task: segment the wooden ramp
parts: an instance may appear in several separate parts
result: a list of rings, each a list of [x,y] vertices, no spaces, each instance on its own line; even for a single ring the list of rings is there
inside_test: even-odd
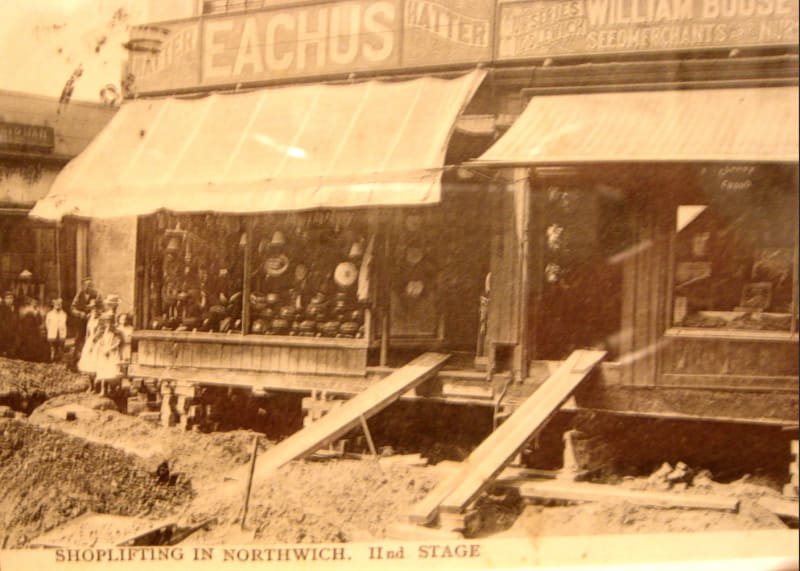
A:
[[[379,412],[408,391],[434,376],[448,359],[449,355],[434,353],[425,353],[346,402],[315,422],[277,444],[258,459],[254,474],[254,478],[265,477],[288,462],[302,457],[313,452],[327,443],[339,438],[368,418]]]
[[[606,355],[605,351],[577,350],[502,424],[474,450],[455,472],[444,480],[424,499],[413,507],[407,516],[411,522],[424,525],[432,522],[439,510],[450,513],[462,513],[468,506],[514,458],[532,437],[536,435],[591,371]]]

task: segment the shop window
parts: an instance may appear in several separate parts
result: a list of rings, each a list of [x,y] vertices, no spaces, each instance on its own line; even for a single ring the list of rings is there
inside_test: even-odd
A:
[[[244,250],[246,239],[242,217],[218,215],[157,213],[150,221],[148,276],[144,283],[150,329],[186,331],[193,330],[213,332],[233,332],[242,330],[242,295]]]
[[[315,211],[310,213],[265,215],[252,218],[252,243],[250,269],[250,315],[249,334],[292,335],[315,337],[364,338],[366,334],[366,317],[371,294],[370,277],[375,241],[368,227],[365,211]]]
[[[797,305],[796,301],[797,211],[796,171],[774,167],[737,165],[705,168],[695,202],[677,205],[673,290],[672,321],[674,326],[710,329],[796,332]]]

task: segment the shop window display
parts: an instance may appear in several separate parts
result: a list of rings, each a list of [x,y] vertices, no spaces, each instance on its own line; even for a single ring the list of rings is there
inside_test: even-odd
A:
[[[789,331],[795,329],[796,313],[796,270],[797,192],[789,184],[791,177],[781,170],[764,167],[739,165],[735,167],[707,168],[703,182],[703,201],[677,206],[673,298],[673,326],[733,330]]]
[[[215,215],[158,213],[153,218],[149,261],[148,306],[150,318],[149,329],[182,331],[193,330],[212,332],[240,332],[242,328],[242,315],[243,253],[247,241],[241,217]]]
[[[249,333],[256,334],[340,338],[364,338],[366,334],[366,314],[370,297],[370,273],[375,241],[368,228],[365,213],[361,211],[316,211],[302,214],[274,214],[255,217],[252,221],[253,246],[250,267],[250,320]]]

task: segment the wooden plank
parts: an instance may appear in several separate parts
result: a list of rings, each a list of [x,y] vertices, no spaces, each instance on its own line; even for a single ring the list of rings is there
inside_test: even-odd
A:
[[[304,349],[300,354],[300,362],[298,363],[297,370],[298,373],[317,373],[317,366],[314,360],[316,353],[313,349],[309,350]]]
[[[254,361],[254,354],[258,348],[251,346],[242,346],[241,360],[240,364],[240,368],[244,370],[252,370],[254,367],[253,363]],[[260,357],[260,352],[258,354]]]
[[[654,507],[715,510],[721,511],[737,512],[739,503],[737,498],[708,495],[668,492],[657,492],[630,490],[612,485],[577,482],[549,481],[528,482],[518,486],[520,496],[525,499],[557,499],[569,501],[587,502],[602,501],[624,501],[638,505]]]
[[[800,519],[800,505],[797,499],[792,499],[764,496],[756,500],[758,504],[783,519],[796,522]]]
[[[290,347],[288,351],[288,363],[287,368],[285,372],[292,374],[297,372],[298,370],[300,355],[303,349],[295,347]]]
[[[142,365],[155,365],[154,359],[153,348],[153,342],[149,340],[142,340],[138,346],[138,363]]]
[[[289,369],[289,347],[280,347],[278,353],[278,371],[285,372]]]
[[[434,353],[425,353],[381,381],[374,384],[325,416],[279,443],[265,453],[259,460],[256,470],[256,477],[263,478],[268,476],[282,465],[315,451],[326,442],[334,440],[360,424],[362,418],[369,418],[399,398],[404,393],[432,377],[437,373],[448,359],[449,355]]]
[[[606,355],[605,351],[579,350],[573,352],[551,377],[535,392],[494,432],[477,447],[463,463],[456,486],[439,507],[444,511],[462,512],[523,448],[530,438],[534,436],[558,410],[561,406],[592,370]],[[429,519],[433,514],[417,514]]]

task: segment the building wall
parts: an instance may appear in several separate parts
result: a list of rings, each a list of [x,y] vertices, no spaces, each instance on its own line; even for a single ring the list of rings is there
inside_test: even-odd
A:
[[[15,161],[0,161],[0,203],[9,204],[29,205],[44,197],[58,174],[59,168],[55,166],[44,166],[39,163],[31,162],[22,163]]]
[[[119,312],[132,312],[134,305],[136,223],[135,216],[115,219],[92,220],[90,226],[89,249],[89,270],[97,288],[102,295],[116,294],[120,296],[121,302],[119,308]]]

